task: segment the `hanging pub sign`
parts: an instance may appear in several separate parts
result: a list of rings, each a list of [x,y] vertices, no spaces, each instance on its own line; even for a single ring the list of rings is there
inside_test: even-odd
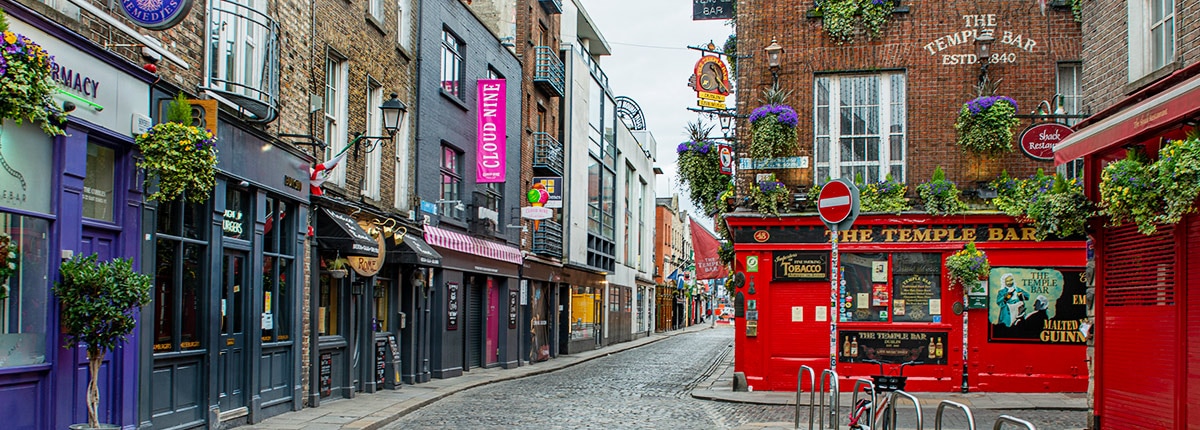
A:
[[[459,296],[459,283],[447,283],[447,330],[455,330],[458,328]]]
[[[175,26],[185,18],[192,5],[192,0],[160,0],[156,1],[138,0],[122,0],[118,3],[123,14],[137,25],[146,28],[156,30],[164,30]]]
[[[734,155],[731,146],[726,144],[717,144],[717,150],[719,155],[720,171],[722,174],[729,175],[733,175]]]
[[[706,20],[733,19],[734,15],[734,0],[693,0],[693,20]]]
[[[726,109],[726,98],[730,93],[731,86],[728,69],[719,56],[711,55],[703,55],[694,67],[694,72],[689,84],[697,92],[698,106],[719,109]]]
[[[829,281],[829,254],[818,252],[776,252],[773,256],[773,281]]]
[[[1033,159],[1043,161],[1054,161],[1053,148],[1068,136],[1073,133],[1073,129],[1064,124],[1052,122],[1034,124],[1025,129],[1020,136],[1019,145],[1023,153]]]
[[[380,252],[373,256],[365,256],[351,255],[346,257],[348,264],[358,275],[366,277],[375,275],[381,270],[386,254],[385,252]],[[366,232],[372,236],[377,245],[380,250],[387,249],[383,236],[378,228],[365,221],[358,221],[357,224]]]
[[[902,363],[910,361],[920,361],[926,364],[946,364],[949,349],[947,332],[910,332],[841,330],[838,334],[838,354],[839,362],[853,363],[868,360],[875,360],[886,363]]]
[[[506,110],[506,81],[502,79],[479,79],[477,83],[477,172],[476,183],[501,183],[506,181],[506,123],[507,119]]]
[[[535,176],[531,179],[534,186],[541,184],[543,190],[547,192],[548,196],[548,200],[544,203],[544,207],[549,208],[563,208],[563,190],[561,186],[563,179],[561,176]]]
[[[988,296],[989,342],[1064,344],[1085,344],[1086,336],[1080,329],[1081,325],[1087,322],[1086,309],[1086,290],[1082,269],[1069,270],[1014,268],[998,267],[991,270],[989,279],[990,291]]]

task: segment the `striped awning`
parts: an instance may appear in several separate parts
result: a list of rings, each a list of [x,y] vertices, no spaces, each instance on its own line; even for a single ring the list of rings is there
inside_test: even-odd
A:
[[[434,246],[446,249],[480,256],[519,265],[523,263],[523,257],[521,251],[517,248],[504,244],[481,239],[465,234],[430,226],[426,226],[424,233],[425,241]]]

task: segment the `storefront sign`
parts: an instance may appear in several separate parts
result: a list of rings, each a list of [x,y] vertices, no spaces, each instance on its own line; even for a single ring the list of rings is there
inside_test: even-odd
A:
[[[1074,131],[1064,124],[1051,122],[1031,125],[1020,135],[1019,146],[1026,155],[1036,160],[1047,161],[1054,161],[1053,148]]]
[[[694,72],[689,84],[697,93],[697,102],[699,106],[717,109],[726,109],[725,99],[730,93],[731,86],[728,69],[719,56],[713,55],[703,55],[694,66]]]
[[[293,182],[290,186],[288,178],[303,178],[306,186],[310,175],[310,163],[289,151],[282,150],[273,143],[263,139],[255,134],[224,120],[218,120],[214,133],[218,138],[215,146],[220,154],[237,154],[237,156],[220,156],[221,169],[235,176],[246,179],[257,187],[305,201],[309,199],[308,186],[295,187]],[[209,108],[191,101],[194,114],[201,113],[204,124],[209,124],[210,119],[218,110],[214,104]]]
[[[734,0],[693,0],[693,20],[707,20],[730,19],[734,17]]]
[[[477,174],[476,183],[491,183],[506,182],[506,81],[502,79],[482,79],[477,82],[478,95],[477,100]]]
[[[913,332],[841,330],[838,337],[838,362],[852,363],[867,360],[876,360],[886,363],[902,363],[910,361],[920,361],[924,364],[947,364],[946,356],[949,351],[948,332]]]
[[[992,35],[995,39],[996,45],[1010,45],[1016,50],[1012,52],[995,52],[995,47],[989,59],[990,63],[1017,63],[1018,53],[1033,53],[1038,42],[1028,36],[1008,30],[999,30],[1000,23],[997,14],[972,14],[960,16],[964,25],[963,29],[941,36],[922,44],[923,49],[931,55],[941,56],[940,65],[968,65],[977,64],[980,60],[975,53],[975,40],[982,35]]]
[[[319,384],[321,396],[326,397],[332,395],[332,369],[333,365],[332,360],[332,353],[328,352],[320,353],[319,360]]]
[[[398,386],[401,382],[400,368],[401,358],[401,354],[397,344],[397,340],[395,334],[389,333],[387,337],[387,342],[390,350],[393,367],[393,384]]]
[[[243,212],[235,209],[226,209],[223,214],[223,220],[222,229],[226,236],[240,238],[244,232],[244,225],[245,225]]]
[[[722,144],[717,144],[717,149],[719,156],[720,173],[728,175],[732,175],[733,171],[733,164],[734,156],[732,148],[730,145]]]
[[[375,346],[375,378],[377,387],[382,388],[386,381],[386,370],[388,342],[387,339],[376,339]]]
[[[459,296],[459,283],[447,283],[447,330],[455,330],[458,328]]]
[[[139,0],[122,0],[118,3],[123,14],[136,24],[142,27],[155,30],[164,30],[175,26],[186,17],[191,8],[192,0],[159,0],[155,1]]]
[[[989,280],[992,287],[988,298],[989,342],[1052,343],[1084,344],[1087,338],[1080,330],[1081,324],[1086,323],[1086,289],[1081,270],[1062,271],[1053,269],[1038,269],[997,267],[991,270]]]
[[[508,308],[509,318],[508,325],[511,330],[517,328],[518,312],[518,292],[515,290],[510,290],[509,293]]]
[[[964,225],[906,225],[893,223],[885,225],[870,225],[858,226],[839,232],[839,243],[909,243],[982,242],[1035,241],[1035,228],[1017,224]],[[733,229],[734,243],[829,243],[829,231],[822,226],[790,226],[786,227],[746,227]],[[1043,241],[1063,240],[1051,237]]]
[[[751,255],[746,257],[746,273],[757,273],[759,270],[759,257],[755,255]]]
[[[38,126],[27,121],[19,126],[12,120],[0,120],[0,162],[4,167],[0,172],[0,206],[48,214],[52,213],[51,200],[54,194],[51,190],[54,175],[51,138],[45,135]]]
[[[560,176],[536,176],[532,178],[532,184],[542,184],[542,188],[548,193],[548,200],[544,205],[546,208],[563,208],[563,189],[561,186],[563,183],[563,178]]]
[[[773,280],[778,281],[827,281],[829,277],[829,254],[816,252],[776,252],[773,256]]]
[[[786,169],[794,169],[798,168],[805,169],[809,167],[809,158],[806,156],[796,156],[794,157],[782,157],[762,159],[744,158],[738,158],[738,169],[749,170]]]
[[[376,256],[358,256],[354,255],[346,257],[349,266],[360,276],[372,276],[378,273],[381,269],[387,253],[381,252],[377,252]],[[387,249],[383,236],[378,228],[365,221],[359,221],[357,224],[365,231],[369,233],[377,244],[379,250]]]

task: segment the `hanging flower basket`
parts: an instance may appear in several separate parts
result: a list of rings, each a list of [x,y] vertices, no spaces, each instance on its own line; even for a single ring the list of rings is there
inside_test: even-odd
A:
[[[1156,183],[1161,189],[1160,193],[1166,206],[1160,219],[1162,223],[1174,224],[1179,222],[1185,215],[1196,211],[1196,200],[1200,192],[1200,129],[1194,129],[1185,139],[1170,141],[1159,151],[1159,159],[1150,167],[1157,179]]]
[[[792,155],[797,146],[797,135],[795,129],[798,123],[798,116],[796,112],[791,106],[784,104],[767,104],[754,109],[749,117],[752,131],[752,138],[748,153],[752,158],[761,159],[766,159]]]
[[[721,173],[719,155],[716,144],[705,141],[689,141],[681,143],[677,146],[678,164],[678,175],[681,185],[688,187],[689,195],[693,203],[707,214],[718,212],[725,203],[721,200],[723,194],[727,189],[731,176]]]
[[[882,30],[897,5],[895,0],[818,0],[815,12],[821,16],[823,29],[836,43],[840,44],[852,41],[856,28],[856,17],[861,17],[863,27],[870,39],[877,39],[881,36]]]
[[[65,134],[59,126],[65,117],[61,110],[56,106],[51,97],[58,89],[51,79],[51,70],[55,59],[38,44],[26,36],[8,31],[4,14],[0,10],[0,82],[0,119],[11,119],[20,124],[26,121],[38,124],[44,133],[52,136]]]
[[[947,257],[945,264],[949,276],[951,289],[956,284],[962,286],[965,291],[974,283],[988,276],[990,269],[990,265],[986,254],[978,250],[974,242],[969,242],[963,249]]]
[[[1019,120],[1015,117],[1018,107],[1015,100],[1004,96],[981,96],[963,105],[955,126],[958,133],[958,144],[966,152],[989,157],[993,157],[1013,151],[1012,143],[1015,127],[1019,126]]]
[[[790,199],[790,193],[786,186],[781,182],[776,181],[773,176],[770,180],[765,181],[761,181],[751,187],[750,199],[761,214],[767,215],[778,216],[781,210],[785,209]]]
[[[8,289],[7,284],[9,279],[12,275],[16,274],[19,266],[19,258],[20,254],[17,245],[13,243],[10,235],[0,231],[0,302],[8,298]]]
[[[190,120],[190,109],[182,93],[171,104],[168,122],[160,122],[134,140],[144,156],[138,163],[138,167],[146,170],[146,185],[149,190],[153,178],[157,178],[158,189],[145,198],[149,200],[170,201],[183,194],[189,202],[200,203],[208,200],[215,186],[215,167],[217,163],[215,141],[212,132],[184,123]]]
[[[1084,234],[1087,220],[1092,215],[1091,204],[1084,195],[1082,186],[1074,179],[1068,180],[1056,173],[1053,177],[1053,184],[1048,192],[1034,194],[1026,211],[1026,215],[1035,229],[1034,238],[1040,241],[1052,236],[1063,238]]]

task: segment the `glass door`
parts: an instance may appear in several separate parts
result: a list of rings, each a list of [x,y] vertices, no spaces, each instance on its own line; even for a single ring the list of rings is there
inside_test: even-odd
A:
[[[217,369],[219,396],[219,408],[223,412],[246,406],[245,387],[246,357],[247,301],[248,295],[246,277],[246,254],[242,252],[227,251],[223,257],[220,291],[220,329]]]

